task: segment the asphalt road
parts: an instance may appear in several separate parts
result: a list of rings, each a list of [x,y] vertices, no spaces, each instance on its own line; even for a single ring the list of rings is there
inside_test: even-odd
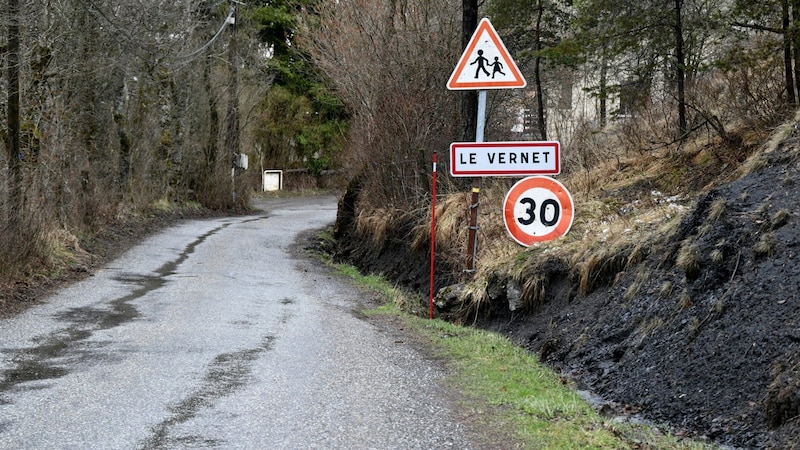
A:
[[[153,236],[89,278],[61,290],[20,315],[0,322],[0,449],[167,449],[190,448],[254,449],[428,449],[473,447],[442,389],[443,369],[389,332],[356,317],[351,311],[364,293],[315,263],[292,257],[290,248],[300,232],[325,226],[335,219],[336,199],[329,196],[268,201],[261,212],[252,216],[186,222]]]

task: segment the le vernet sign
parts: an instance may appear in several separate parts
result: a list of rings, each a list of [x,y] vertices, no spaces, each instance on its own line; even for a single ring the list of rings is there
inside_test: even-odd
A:
[[[531,142],[487,142],[465,143],[452,143],[450,147],[450,171],[452,176],[457,177],[546,175],[555,175],[560,173],[560,144],[556,141],[533,141]]]

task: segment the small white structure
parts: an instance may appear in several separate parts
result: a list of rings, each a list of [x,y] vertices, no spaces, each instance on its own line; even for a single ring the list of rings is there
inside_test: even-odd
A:
[[[283,170],[264,170],[262,178],[263,191],[266,192],[278,191],[283,189]]]
[[[247,170],[248,168],[248,159],[249,159],[247,154],[240,153],[235,156],[235,166],[243,170]]]

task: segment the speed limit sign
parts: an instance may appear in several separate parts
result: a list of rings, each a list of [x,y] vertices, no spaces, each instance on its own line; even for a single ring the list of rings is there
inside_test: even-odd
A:
[[[523,246],[529,246],[536,243],[555,239],[566,234],[569,230],[572,224],[574,216],[574,204],[571,196],[563,184],[552,178],[543,176],[532,176],[520,180],[509,190],[504,202],[504,212],[503,216],[506,227],[513,239]]]

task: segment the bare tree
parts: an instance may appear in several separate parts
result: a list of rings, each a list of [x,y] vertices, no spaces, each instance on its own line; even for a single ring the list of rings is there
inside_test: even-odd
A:
[[[478,96],[477,91],[464,91],[462,94],[462,116],[461,116],[463,132],[462,138],[464,142],[474,142],[476,137],[478,102]],[[478,24],[478,0],[462,0],[462,48],[466,48]]]
[[[460,52],[461,23],[457,14],[458,6],[452,1],[397,0],[388,4],[363,0],[327,4],[320,9],[320,16],[308,16],[307,40],[302,42],[320,67],[334,83],[337,91],[353,113],[350,135],[352,156],[349,165],[352,171],[361,173],[365,176],[364,187],[371,193],[368,200],[374,207],[404,209],[417,206],[428,197],[429,185],[428,169],[432,152],[446,149],[450,142],[459,138],[459,94],[447,91],[445,85]]]
[[[163,202],[200,201],[208,206],[223,208],[241,206],[248,197],[244,188],[235,202],[231,194],[231,156],[246,144],[241,143],[238,102],[245,85],[236,81],[239,68],[258,65],[243,58],[264,58],[254,53],[236,52],[249,37],[242,32],[236,39],[222,39],[231,28],[234,1],[142,0],[136,2],[109,0],[9,0],[0,23],[8,40],[3,101],[9,124],[3,159],[8,180],[0,193],[3,215],[13,219],[0,225],[0,265],[24,272],[38,270],[21,260],[49,264],[48,253],[64,235],[100,228],[126,215],[148,210]],[[251,86],[261,82],[257,76],[246,79],[248,92],[263,91],[268,84],[266,76],[260,90]],[[14,251],[6,246],[14,242],[28,242],[31,251]],[[24,239],[13,239],[16,229],[30,234]],[[223,134],[226,112],[228,124],[236,125]]]
[[[8,0],[8,37],[7,62],[8,84],[7,117],[8,125],[7,156],[9,192],[8,214],[11,233],[16,233],[20,223],[20,216],[24,210],[24,203],[22,193],[22,173],[20,139],[20,79],[19,56],[20,49],[19,6],[19,0]]]

